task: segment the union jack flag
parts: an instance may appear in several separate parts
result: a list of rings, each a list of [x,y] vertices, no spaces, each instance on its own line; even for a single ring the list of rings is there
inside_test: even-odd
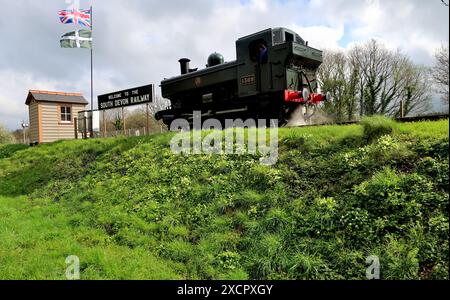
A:
[[[80,10],[75,9],[71,10],[62,10],[58,13],[60,17],[61,22],[64,24],[68,24],[73,23],[82,25],[90,28],[91,26],[91,9],[84,10]]]

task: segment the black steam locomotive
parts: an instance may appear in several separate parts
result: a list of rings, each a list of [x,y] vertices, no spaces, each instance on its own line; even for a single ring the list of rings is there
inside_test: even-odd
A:
[[[310,47],[299,35],[292,31],[284,28],[275,28],[266,30],[238,39],[236,43],[236,61],[224,62],[223,56],[217,53],[210,55],[206,69],[190,69],[189,64],[190,60],[185,58],[180,59],[181,75],[161,82],[162,96],[170,100],[171,108],[167,110],[158,112],[155,116],[157,120],[163,120],[165,124],[169,124],[175,119],[193,120],[193,111],[201,111],[202,117],[215,118],[220,120],[241,118],[266,119],[276,119],[282,125],[286,123],[292,113],[301,106],[307,107],[315,105],[326,100],[326,96],[319,93],[316,72],[322,61],[322,51]]]

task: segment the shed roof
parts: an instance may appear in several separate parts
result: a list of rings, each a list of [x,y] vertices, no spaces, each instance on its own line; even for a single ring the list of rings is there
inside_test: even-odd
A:
[[[30,90],[26,101],[26,105],[29,105],[32,99],[32,98],[39,102],[39,101],[46,102],[68,103],[75,104],[80,104],[87,105],[88,101],[85,99],[81,93],[72,93],[62,92],[48,91],[34,90]]]

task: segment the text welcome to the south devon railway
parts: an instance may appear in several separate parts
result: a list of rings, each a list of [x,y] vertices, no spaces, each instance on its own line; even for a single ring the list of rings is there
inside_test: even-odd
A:
[[[98,96],[98,109],[102,110],[125,107],[133,105],[149,103],[153,102],[153,95],[154,97],[153,89],[153,85],[148,85],[140,87],[131,89]]]

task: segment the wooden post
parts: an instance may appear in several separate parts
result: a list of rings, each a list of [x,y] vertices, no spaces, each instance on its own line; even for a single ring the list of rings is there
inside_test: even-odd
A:
[[[74,127],[75,139],[78,139],[78,118],[75,117],[74,120]]]
[[[86,113],[85,111],[83,119],[84,125],[84,139],[88,139],[88,129],[87,118]]]
[[[149,126],[150,128],[149,121],[149,105],[147,102],[146,107],[146,134],[149,135]]]
[[[103,130],[103,138],[106,138],[106,123],[105,116],[105,112],[103,109],[102,114]]]
[[[90,119],[89,123],[91,127],[90,128],[90,138],[93,139],[94,137],[94,122],[93,124],[94,118],[94,110],[92,110],[90,115]]]
[[[125,114],[124,107],[122,107],[122,121],[123,133],[126,137],[126,127],[125,118]]]

